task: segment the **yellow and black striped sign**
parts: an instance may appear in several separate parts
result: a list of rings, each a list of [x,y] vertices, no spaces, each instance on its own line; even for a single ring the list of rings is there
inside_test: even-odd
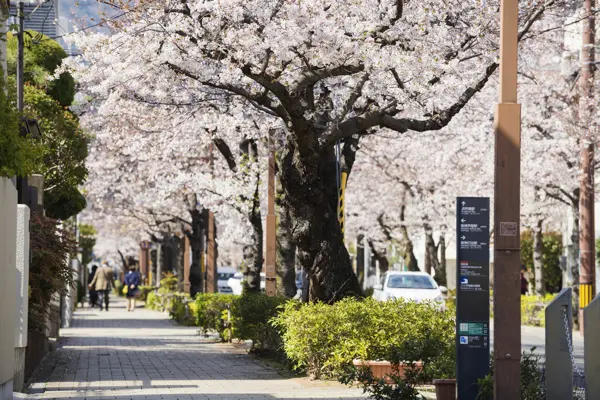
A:
[[[580,284],[579,291],[579,306],[581,310],[591,303],[595,296],[594,289],[594,285],[592,284]]]
[[[339,190],[338,215],[342,236],[344,236],[345,228],[344,224],[345,214],[344,205],[345,207],[345,192],[347,180],[347,176],[348,176],[347,172],[342,172],[340,186]]]

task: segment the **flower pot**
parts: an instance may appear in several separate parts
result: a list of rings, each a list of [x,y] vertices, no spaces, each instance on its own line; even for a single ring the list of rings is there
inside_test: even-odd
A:
[[[456,379],[436,379],[432,381],[436,390],[436,400],[456,400]]]
[[[389,376],[393,374],[398,376],[404,378],[406,370],[410,368],[410,363],[401,363],[397,365],[393,365],[387,361],[373,361],[353,360],[353,365],[358,368],[363,367],[368,367],[370,370],[374,378],[385,379],[386,383],[391,384],[394,382]],[[414,368],[418,370],[422,368],[422,362],[418,362],[414,364]]]

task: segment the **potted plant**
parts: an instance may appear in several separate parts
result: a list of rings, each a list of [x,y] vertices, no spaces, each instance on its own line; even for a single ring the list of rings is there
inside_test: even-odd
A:
[[[419,361],[415,362],[404,362],[394,363],[387,361],[368,361],[356,359],[353,362],[354,367],[359,368],[368,369],[373,377],[377,379],[384,379],[389,384],[393,383],[393,380],[392,376],[397,376],[400,378],[406,378],[406,370],[422,371],[423,363]]]
[[[436,400],[456,400],[456,379],[434,379],[433,382],[436,392]]]

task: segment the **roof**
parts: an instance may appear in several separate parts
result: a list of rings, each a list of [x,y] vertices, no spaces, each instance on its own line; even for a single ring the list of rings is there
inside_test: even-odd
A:
[[[421,271],[387,271],[386,273],[389,275],[412,275],[427,276],[431,276],[431,275],[425,272]]]

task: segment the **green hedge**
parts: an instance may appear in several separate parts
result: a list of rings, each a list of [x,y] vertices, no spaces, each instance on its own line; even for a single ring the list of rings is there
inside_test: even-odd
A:
[[[144,285],[138,287],[138,288],[140,292],[139,300],[146,302],[149,294],[157,289],[153,286],[142,286]]]
[[[195,319],[196,325],[202,328],[205,335],[210,331],[216,331],[222,341],[229,341],[231,337],[230,321],[227,312],[236,297],[230,294],[218,294],[197,294],[195,301]]]
[[[379,302],[371,298],[362,300],[346,299],[332,305],[320,303],[302,305],[292,302],[286,303],[281,313],[272,320],[273,325],[281,332],[284,351],[295,368],[304,368],[315,378],[339,375],[354,359],[371,360],[391,360],[398,357],[398,351],[405,352],[407,359],[419,359],[425,362],[430,373],[438,379],[454,375],[455,365],[455,321],[451,312],[438,312],[436,307],[429,304],[398,301]]]
[[[234,299],[231,307],[232,325],[232,336],[238,339],[252,341],[252,352],[264,352],[272,350],[277,350],[281,345],[281,340],[275,326],[268,322],[278,315],[278,308],[285,303],[285,298],[281,297],[270,297],[264,294],[258,293],[246,293]]]
[[[167,296],[166,306],[172,318],[182,325],[191,326],[196,326],[196,307],[194,302],[187,293],[175,293],[170,296]]]
[[[547,294],[543,296],[533,295],[520,296],[521,310],[521,324],[523,325],[543,327],[545,326],[545,309],[548,305],[556,296],[556,294]],[[493,291],[490,291],[490,318],[494,319],[493,300]]]
[[[521,324],[524,325],[545,327],[545,309],[549,303],[553,300],[556,295],[551,294],[547,294],[544,296],[521,296]]]

